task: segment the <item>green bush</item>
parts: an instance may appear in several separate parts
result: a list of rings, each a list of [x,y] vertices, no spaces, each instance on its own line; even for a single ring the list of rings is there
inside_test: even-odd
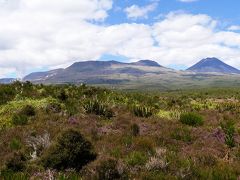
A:
[[[28,123],[28,119],[27,115],[19,113],[18,114],[14,114],[12,118],[12,123],[15,125],[26,125]]]
[[[8,85],[0,85],[0,105],[7,103],[9,101],[13,100],[15,96],[15,92],[16,93],[14,88]]]
[[[184,124],[192,126],[198,126],[203,125],[203,117],[201,115],[191,112],[187,113],[185,113],[181,114],[180,118],[180,122],[182,122]]]
[[[28,174],[26,173],[18,172],[14,172],[10,170],[4,170],[0,172],[0,179],[3,180],[29,180],[30,178]]]
[[[65,91],[63,90],[62,90],[57,97],[58,99],[62,101],[66,101],[68,98],[68,97]]]
[[[139,165],[137,166],[145,165],[148,159],[146,155],[145,154],[145,153],[137,151],[133,151],[133,152],[129,154],[125,160],[128,165],[132,166],[136,166]]]
[[[44,156],[43,154],[42,160],[44,167],[49,168],[57,169],[58,170],[62,170],[66,169],[73,168],[77,170],[80,170],[83,166],[96,159],[96,153],[93,152],[93,148],[90,142],[85,139],[78,131],[74,130],[67,130],[62,133],[57,140],[56,144],[55,144],[49,148],[49,149]]]
[[[10,142],[9,147],[10,145],[11,150],[17,150],[21,149],[22,145],[21,141],[19,139],[15,138],[13,138]]]

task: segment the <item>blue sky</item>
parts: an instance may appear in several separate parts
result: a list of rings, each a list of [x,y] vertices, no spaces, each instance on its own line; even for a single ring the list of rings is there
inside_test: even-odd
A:
[[[240,24],[240,12],[239,14],[240,1],[236,0],[200,0],[193,2],[183,2],[175,0],[160,0],[157,7],[155,11],[149,13],[149,18],[145,19],[146,18],[141,18],[134,22],[141,23],[155,23],[155,18],[162,14],[166,14],[172,11],[184,11],[188,13],[197,14],[206,14],[214,18],[222,21],[223,25],[234,24]],[[112,24],[117,24],[121,23],[130,22],[123,11],[116,9],[120,8],[124,8],[136,4],[140,6],[145,6],[152,2],[148,0],[115,0],[114,3],[113,8],[110,12],[110,14],[106,22]]]
[[[239,14],[240,1],[236,0],[93,0],[30,0],[0,0],[0,77],[22,77],[27,74],[34,71],[43,71],[56,68],[66,67],[77,61],[92,60],[116,60],[124,62],[129,62],[136,61],[140,59],[151,59],[156,61],[163,66],[179,69],[184,69],[192,65],[203,58],[210,57],[216,57],[235,67],[240,68],[240,12]]]
[[[116,0],[114,2],[113,9],[109,13],[109,17],[107,18],[105,23],[113,24],[130,23],[135,23],[152,24],[156,22],[156,20],[164,18],[164,15],[168,14],[169,12],[180,11],[187,13],[194,14],[206,14],[222,22],[219,25],[219,29],[224,29],[234,24],[240,24],[240,12],[239,14],[240,1],[236,0],[199,0],[192,2],[183,2],[176,0],[167,0],[155,1],[158,4],[155,10],[149,13],[147,18],[129,19],[123,10],[125,8],[133,5],[134,4],[138,5],[139,7],[143,7],[149,5],[149,3],[154,3],[154,1],[145,0],[124,0],[120,1]],[[107,55],[103,55],[100,60],[112,59],[116,59],[123,62],[127,62],[127,57]],[[181,70],[186,68],[189,66],[182,64],[169,64],[168,67]]]

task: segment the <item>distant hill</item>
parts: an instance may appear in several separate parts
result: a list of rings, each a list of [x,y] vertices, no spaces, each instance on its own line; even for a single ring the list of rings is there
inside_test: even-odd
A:
[[[13,78],[3,78],[1,79],[0,80],[0,84],[7,84],[11,83],[17,79]]]
[[[79,83],[102,84],[114,84],[129,81],[133,77],[138,77],[143,76],[147,74],[160,74],[173,71],[172,69],[166,68],[160,65],[156,62],[151,60],[141,60],[137,62],[129,63],[125,63],[112,60],[113,61],[89,61],[77,62],[73,64],[65,69],[61,69],[53,70],[45,72],[38,72],[32,73],[23,78],[24,81],[40,82],[47,83]]]
[[[187,69],[189,71],[191,71],[199,73],[215,73],[232,74],[240,74],[240,71],[237,69],[227,64],[216,58],[207,58],[198,62],[198,63]]]

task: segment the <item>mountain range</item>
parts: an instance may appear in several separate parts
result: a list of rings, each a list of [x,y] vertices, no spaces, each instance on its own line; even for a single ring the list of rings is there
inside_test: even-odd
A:
[[[200,61],[191,67],[184,71],[180,71],[164,67],[152,60],[142,60],[130,63],[125,63],[112,60],[110,61],[89,61],[77,62],[64,69],[57,69],[44,72],[35,72],[28,75],[23,78],[23,81],[30,81],[34,83],[55,84],[73,83],[78,84],[84,83],[88,84],[106,86],[125,89],[137,89],[141,88],[148,89],[175,89],[189,87],[193,87],[214,86],[218,87],[227,86],[240,86],[239,76],[240,78],[240,70],[228,65],[216,58],[207,58]],[[14,79],[1,79],[0,83],[5,83],[12,82]]]
[[[58,69],[45,72],[40,72],[32,73],[26,76],[23,80],[26,81],[50,83],[77,83],[100,84],[114,84],[119,83],[125,81],[129,81],[129,76],[138,77],[143,76],[149,73],[159,74],[166,73],[174,72],[174,70],[161,66],[157,62],[149,60],[141,60],[137,62],[129,63],[124,63],[111,60],[113,61],[89,61],[77,62],[73,64],[65,69]]]

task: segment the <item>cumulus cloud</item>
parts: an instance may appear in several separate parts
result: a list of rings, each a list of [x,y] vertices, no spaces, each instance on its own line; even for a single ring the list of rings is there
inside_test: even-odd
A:
[[[22,74],[29,68],[34,67],[51,66],[66,63],[67,60],[72,60],[75,58],[90,58],[89,55],[88,48],[92,48],[92,38],[98,31],[100,27],[93,25],[93,22],[101,22],[108,16],[107,11],[111,9],[112,5],[112,0],[83,0],[79,1],[73,0],[30,0],[4,0],[6,1],[0,1],[0,63],[2,68],[6,68],[15,69]]]
[[[227,29],[230,31],[240,31],[240,26],[234,25],[231,26]]]
[[[202,14],[170,13],[151,25],[134,23],[125,23],[113,25],[104,24],[104,20],[108,17],[108,11],[112,6],[112,0],[83,0],[79,1],[71,0],[51,0],[51,2],[44,0],[10,0],[8,1],[0,1],[0,61],[1,67],[0,72],[0,77],[6,76],[6,74],[16,72],[21,76],[32,69],[47,67],[51,68],[60,67],[64,67],[76,61],[89,60],[96,60],[105,54],[118,55],[127,57],[130,61],[140,59],[152,59],[157,61],[161,64],[167,66],[171,64],[183,64],[188,66],[203,58],[210,56],[220,58],[224,60],[228,63],[239,67],[240,55],[240,34],[236,32],[232,32],[228,30],[218,30],[218,24],[219,22],[207,15]]]
[[[158,5],[158,2],[155,2],[146,6],[143,6],[141,7],[137,5],[133,5],[124,9],[124,10],[126,13],[128,18],[132,19],[143,18],[148,18],[148,14],[156,9]]]
[[[201,59],[209,56],[212,57],[217,57],[222,59],[233,65],[238,65],[239,58],[240,54],[239,52],[240,44],[240,34],[224,31],[218,31],[217,25],[217,21],[206,15],[198,15],[186,14],[170,13],[164,20],[155,24],[153,28],[154,35],[160,47],[164,50],[165,54],[160,58],[163,58],[165,62],[182,62],[183,64],[190,65]]]

